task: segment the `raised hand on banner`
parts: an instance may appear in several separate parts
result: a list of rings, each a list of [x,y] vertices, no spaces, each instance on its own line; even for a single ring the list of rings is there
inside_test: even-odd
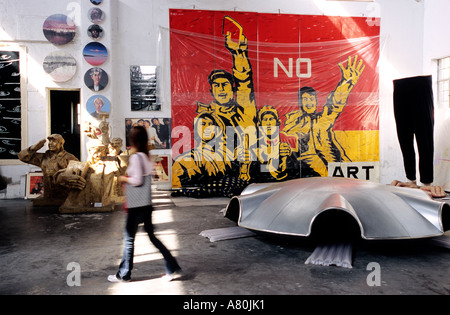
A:
[[[348,83],[352,86],[356,84],[365,68],[365,65],[363,65],[363,61],[361,58],[358,63],[358,57],[359,56],[355,55],[353,61],[351,56],[348,56],[347,65],[346,69],[343,64],[342,62],[338,64],[341,70],[342,75],[343,83]]]
[[[231,32],[227,32],[225,36],[225,45],[228,50],[233,53],[233,52],[242,51],[246,51],[248,46],[247,44],[247,40],[246,36],[241,33],[239,36],[239,40],[238,42],[233,40]]]
[[[231,53],[233,57],[233,63],[234,67],[239,73],[243,73],[243,76],[247,76],[248,74],[244,72],[250,71],[251,66],[247,55],[247,51],[248,47],[247,38],[243,33],[243,27],[236,21],[228,16],[224,16],[224,23],[222,33],[225,37],[225,46]]]
[[[247,39],[245,35],[243,35],[243,29],[241,25],[236,21],[229,16],[225,16],[223,22],[223,28],[222,32],[225,37],[225,45],[227,49],[231,52],[243,51],[247,50]]]
[[[347,65],[345,68],[343,63],[338,64],[341,70],[342,77],[339,83],[334,92],[331,94],[332,98],[332,105],[331,109],[336,113],[342,112],[346,104],[351,91],[354,87],[358,81],[365,67],[361,58],[358,63],[358,57],[357,55],[353,57],[348,56]]]

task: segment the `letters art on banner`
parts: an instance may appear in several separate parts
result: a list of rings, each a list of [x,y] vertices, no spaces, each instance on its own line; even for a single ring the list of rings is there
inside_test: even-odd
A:
[[[329,169],[329,165],[348,165],[349,169],[357,165],[363,167],[364,176],[368,177],[364,162],[374,169],[373,165],[379,162],[379,76],[377,67],[379,56],[379,24],[360,17],[345,17],[192,10],[180,10],[172,9],[170,15],[171,90],[172,114],[172,184],[174,188],[192,186],[196,183],[213,183],[231,178],[247,183],[276,181],[313,176],[340,176],[341,172]]]

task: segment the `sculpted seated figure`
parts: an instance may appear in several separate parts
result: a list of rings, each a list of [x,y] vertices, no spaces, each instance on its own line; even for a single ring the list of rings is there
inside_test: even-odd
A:
[[[91,139],[88,144],[88,148],[89,156],[87,162],[73,162],[68,165],[67,169],[59,171],[55,176],[57,183],[67,187],[71,190],[64,204],[60,207],[60,212],[65,213],[113,211],[117,198],[117,177],[124,173],[124,168],[115,160],[107,159],[107,148],[99,139]]]
[[[59,205],[63,203],[67,196],[69,191],[67,187],[55,183],[54,176],[59,170],[67,168],[70,161],[78,161],[78,159],[72,154],[65,151],[63,146],[65,141],[63,137],[59,134],[52,134],[47,139],[43,139],[37,143],[21,151],[18,156],[22,162],[35,165],[41,168],[43,173],[44,191],[43,198],[33,200],[33,203],[37,203],[39,205]],[[43,147],[48,139],[48,150],[43,153],[37,152]]]

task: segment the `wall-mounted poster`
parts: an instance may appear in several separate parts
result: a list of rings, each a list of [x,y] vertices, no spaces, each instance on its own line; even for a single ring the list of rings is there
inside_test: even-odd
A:
[[[102,44],[98,42],[89,42],[85,47],[83,51],[83,55],[86,61],[90,64],[94,66],[98,66],[102,64],[106,61],[108,54],[106,47]]]
[[[84,77],[84,81],[87,87],[93,91],[95,92],[103,90],[107,85],[109,81],[108,74],[102,69],[97,67],[93,67],[86,72]]]
[[[157,66],[138,66],[130,66],[130,77],[131,99],[131,111],[157,111],[161,110],[161,105],[158,99],[157,94]]]
[[[380,24],[370,22],[364,17],[353,17],[197,10],[170,9],[170,67],[172,134],[172,187],[181,187],[200,180],[207,183],[226,176],[237,176],[246,183],[278,181],[301,177],[328,176],[332,163],[355,167],[354,163],[370,172],[379,160],[379,79],[378,64],[380,53]]]
[[[26,197],[29,199],[33,199],[38,197],[43,196],[44,192],[43,173],[41,172],[36,172],[32,173],[28,173],[27,175],[26,188]]]
[[[105,17],[105,14],[100,8],[94,7],[88,11],[88,16],[89,20],[93,23],[99,23],[103,21]]]
[[[96,5],[100,5],[102,2],[102,0],[90,0],[92,4]]]
[[[43,27],[43,31],[44,35],[48,41],[56,45],[64,45],[72,41],[76,34],[76,26],[72,19],[67,16],[63,14],[56,14],[48,17],[44,22]]]
[[[103,114],[104,115],[109,115],[111,107],[110,105],[110,101],[105,97],[101,95],[94,95],[89,98],[86,104],[86,109],[91,116],[93,117],[101,120]]]
[[[126,146],[128,150],[130,147],[128,140],[128,135],[129,131],[132,127],[137,125],[144,126],[148,133],[149,140],[149,144],[151,149],[170,149],[171,147],[170,131],[171,131],[171,118],[157,118],[128,118],[125,120],[126,142]]]
[[[73,78],[76,72],[77,68],[76,60],[68,53],[64,51],[56,51],[51,53],[44,59],[43,66],[45,72],[48,73],[54,82],[65,82]]]
[[[154,182],[168,182],[169,180],[169,161],[170,156],[168,155],[152,155],[153,160],[154,164],[154,176],[153,178]]]
[[[87,33],[89,37],[95,40],[98,40],[102,38],[104,33],[103,29],[100,25],[96,24],[93,24],[89,26],[87,30]]]
[[[21,149],[21,92],[20,69],[19,51],[0,51],[0,159],[18,159],[18,154]]]

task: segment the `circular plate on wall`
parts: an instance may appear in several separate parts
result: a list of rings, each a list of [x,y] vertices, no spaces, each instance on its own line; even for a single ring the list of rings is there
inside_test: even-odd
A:
[[[90,69],[85,73],[84,80],[85,83],[88,88],[95,92],[103,90],[107,85],[109,81],[109,79],[108,75],[105,70],[102,69],[97,67],[95,67]]]
[[[76,72],[77,68],[76,60],[68,53],[64,51],[55,51],[46,56],[43,63],[44,72],[48,73],[54,82],[64,82],[68,81],[73,78]]]
[[[85,47],[83,51],[83,55],[86,61],[90,64],[94,66],[98,66],[102,64],[106,61],[108,54],[106,47],[102,44],[97,42],[89,42]]]
[[[99,23],[103,21],[105,17],[105,14],[100,8],[96,7],[92,7],[88,12],[88,16],[89,20],[93,23]]]
[[[106,114],[109,115],[111,106],[109,101],[105,96],[101,95],[92,95],[88,100],[86,104],[86,109],[91,116],[95,118],[100,119],[102,114]]]
[[[104,33],[103,29],[100,25],[96,24],[93,24],[89,26],[87,30],[87,33],[89,37],[95,40],[98,40],[102,38]]]
[[[72,41],[76,34],[76,26],[72,19],[67,16],[63,14],[56,14],[48,17],[44,22],[43,27],[43,31],[44,35],[48,41],[56,45],[64,45]]]

